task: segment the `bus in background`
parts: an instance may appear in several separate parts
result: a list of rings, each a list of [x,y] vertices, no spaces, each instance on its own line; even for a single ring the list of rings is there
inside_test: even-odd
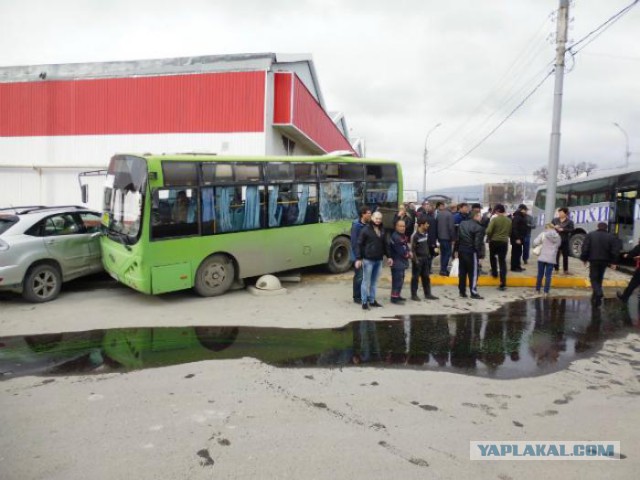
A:
[[[624,169],[612,174],[602,174],[561,182],[557,185],[556,208],[565,207],[569,208],[569,214],[576,227],[570,239],[570,254],[575,257],[579,257],[584,239],[587,233],[596,230],[599,222],[608,222],[610,232],[616,234],[621,242],[623,251],[628,251],[635,245],[640,237],[640,209],[639,205],[640,173],[637,169]],[[534,235],[543,230],[545,222],[546,187],[538,187],[536,194],[533,211],[537,227]]]
[[[164,155],[116,155],[111,159],[106,179],[103,214],[104,235],[101,240],[104,268],[117,280],[143,293],[157,294],[191,288],[203,296],[221,295],[236,281],[249,277],[326,263],[332,273],[346,272],[350,267],[350,228],[362,205],[381,211],[389,223],[398,209],[402,187],[401,169],[398,163],[330,155],[315,157],[224,157],[192,154]]]

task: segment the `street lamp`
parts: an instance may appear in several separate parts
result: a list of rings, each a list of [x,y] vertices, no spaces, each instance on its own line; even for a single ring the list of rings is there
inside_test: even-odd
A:
[[[629,138],[627,133],[617,122],[613,122],[613,125],[617,127],[623,134],[625,137],[626,144],[625,155],[625,168],[628,168],[629,164],[629,158],[631,154],[629,150]]]
[[[427,196],[426,195],[427,172],[427,166],[428,152],[427,145],[428,139],[431,133],[441,125],[441,123],[437,123],[436,125],[429,130],[426,136],[423,154],[424,171],[423,172],[423,195]]]

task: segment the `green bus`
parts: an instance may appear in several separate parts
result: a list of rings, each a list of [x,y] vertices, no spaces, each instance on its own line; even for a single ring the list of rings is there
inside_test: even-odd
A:
[[[166,155],[125,155],[113,156],[107,171],[102,220],[104,232],[101,242],[104,267],[112,277],[138,291],[149,294],[157,294],[191,288],[203,296],[220,295],[241,279],[314,265],[327,264],[330,271],[336,273],[347,271],[351,265],[349,236],[351,225],[363,204],[382,212],[389,225],[401,201],[402,177],[399,163],[347,157],[338,155],[286,157],[228,157],[192,154]]]

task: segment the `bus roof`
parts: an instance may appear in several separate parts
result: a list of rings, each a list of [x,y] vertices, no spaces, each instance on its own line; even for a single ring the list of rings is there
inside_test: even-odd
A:
[[[617,177],[640,172],[637,167],[632,168],[618,169],[611,169],[612,173],[598,173],[593,175],[561,181],[556,184],[560,187],[562,186],[571,185],[591,181],[609,178],[613,177]],[[546,190],[546,182],[537,187],[537,191]]]
[[[328,154],[317,156],[262,156],[254,155],[240,156],[236,155],[232,156],[222,156],[212,153],[195,153],[150,154],[152,153],[138,154],[118,154],[114,157],[129,156],[138,157],[147,160],[157,161],[166,160],[170,161],[235,162],[326,162],[353,163],[384,163],[397,165],[399,162],[389,160],[362,158],[336,154]]]

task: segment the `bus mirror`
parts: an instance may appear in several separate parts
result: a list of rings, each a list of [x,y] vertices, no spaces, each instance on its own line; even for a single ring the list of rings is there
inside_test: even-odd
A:
[[[82,185],[81,186],[81,195],[82,203],[85,203],[85,205],[88,201],[88,185],[86,184]]]

